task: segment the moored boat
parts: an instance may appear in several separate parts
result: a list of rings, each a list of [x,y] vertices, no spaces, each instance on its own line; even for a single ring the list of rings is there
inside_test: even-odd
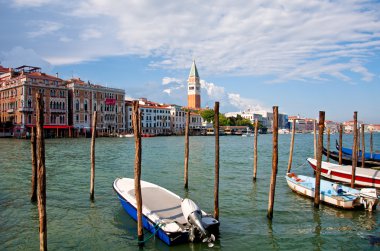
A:
[[[376,189],[372,188],[364,188],[360,190],[355,189],[332,182],[325,180],[320,180],[320,198],[321,202],[337,207],[346,209],[365,208],[371,211],[376,208],[378,203],[378,199]],[[316,178],[302,175],[298,175],[298,176],[293,173],[288,173],[286,176],[287,183],[290,188],[295,192],[302,195],[310,198],[314,198],[315,194],[315,179]]]
[[[154,234],[167,244],[172,245],[199,240],[208,241],[211,245],[215,238],[213,234],[218,232],[219,222],[211,216],[202,211],[194,202],[189,199],[184,199],[166,189],[152,183],[141,181],[143,226],[153,234]],[[134,219],[137,220],[137,210],[134,186],[134,179],[126,178],[118,178],[114,181],[113,186],[125,211]]]
[[[342,153],[342,164],[347,165],[351,165],[352,163],[352,157],[351,155],[347,155]],[[371,168],[372,167],[379,167],[380,169],[380,161],[377,161],[365,160],[365,167]],[[339,161],[339,152],[335,151],[330,151],[329,155],[329,159],[330,158],[336,161]],[[361,156],[358,156],[357,166],[361,166],[362,164],[362,160]],[[327,150],[324,146],[322,151],[323,153],[323,154],[327,156]]]
[[[364,155],[365,160],[378,161],[380,161],[380,153],[372,153],[365,152]],[[342,152],[347,155],[352,156],[352,149],[348,148],[342,147]],[[358,152],[358,158],[360,155],[360,157],[362,156],[362,152],[360,149]],[[339,152],[339,150],[340,148],[338,143],[336,140],[336,147]]]
[[[340,165],[328,162],[322,161],[321,166],[321,175],[326,178],[337,181],[341,182],[350,183],[352,178],[352,166],[346,165]],[[355,172],[355,185],[367,187],[373,187],[380,188],[380,170],[371,169],[367,168],[356,167]],[[309,157],[307,160],[312,168],[316,170],[317,161]]]

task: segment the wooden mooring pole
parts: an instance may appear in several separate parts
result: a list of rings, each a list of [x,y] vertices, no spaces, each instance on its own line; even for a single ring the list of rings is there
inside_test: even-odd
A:
[[[340,124],[339,137],[339,165],[342,165],[342,149],[343,133],[343,124]]]
[[[357,163],[357,144],[358,140],[357,120],[357,111],[355,111],[354,114],[354,126],[353,131],[354,135],[353,142],[352,161],[352,173],[351,184],[351,188],[354,188],[355,182],[356,171]]]
[[[317,143],[316,128],[316,120],[313,121],[313,125],[314,141],[314,159],[318,158],[317,157]]]
[[[31,157],[32,167],[31,186],[31,202],[36,202],[37,200],[37,161],[36,142],[36,129],[35,127],[31,127]]]
[[[134,177],[134,181],[135,195],[137,207],[137,228],[138,242],[139,246],[144,246],[144,241],[143,243],[144,238],[142,218],[142,205],[141,182],[141,150],[142,152],[141,145],[141,132],[139,108],[139,102],[135,100],[133,103],[133,125],[135,141],[135,154]]]
[[[39,228],[40,246],[40,250],[47,250],[47,231],[46,208],[46,179],[45,156],[45,148],[43,131],[44,117],[44,108],[42,94],[37,92],[36,99],[36,135],[37,157],[37,176],[38,188],[37,199],[39,215]]]
[[[365,166],[365,139],[364,128],[364,124],[361,125],[361,129],[362,145],[362,166],[360,167],[364,168]]]
[[[272,172],[270,184],[269,198],[268,205],[268,209],[267,218],[272,219],[273,217],[273,211],[275,194],[276,178],[277,174],[278,158],[278,106],[273,106],[273,144],[272,165]]]
[[[215,102],[214,111],[214,125],[215,145],[215,171],[214,190],[214,215],[213,215],[215,219],[219,220],[219,102]]]
[[[254,140],[254,164],[253,177],[253,181],[256,181],[257,174],[257,170],[258,154],[257,150],[258,134],[258,119],[255,119],[255,123]]]
[[[324,132],[324,131],[325,111],[320,111],[319,114],[319,125],[318,123],[319,131],[318,141],[317,160],[316,173],[315,180],[315,184],[314,203],[314,207],[319,208],[320,200],[320,185],[322,157],[323,140]]]
[[[186,113],[186,117],[185,134],[185,150],[184,169],[184,188],[187,189],[188,187],[188,170],[189,152],[189,132],[190,114],[190,110]]]
[[[289,159],[288,164],[287,173],[290,173],[291,168],[292,164],[293,151],[294,147],[295,128],[296,119],[293,119],[293,121],[292,126],[293,124],[292,130],[291,141],[289,155]]]
[[[373,133],[371,129],[370,134],[370,156],[372,160],[373,157]]]
[[[330,152],[330,128],[327,128],[327,152],[326,161],[329,162]]]
[[[95,173],[95,146],[96,130],[97,116],[97,112],[95,111],[93,112],[92,131],[91,150],[91,175],[90,182],[91,180],[90,187],[90,200],[93,201],[94,201],[94,191]]]

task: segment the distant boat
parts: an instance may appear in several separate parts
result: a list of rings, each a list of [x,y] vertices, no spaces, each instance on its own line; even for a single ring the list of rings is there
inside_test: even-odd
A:
[[[126,137],[129,138],[134,137],[134,134],[119,134],[118,136],[122,138],[122,137]]]
[[[378,153],[372,153],[372,156],[371,153],[365,152],[365,159],[368,160],[380,161],[380,154]],[[345,154],[352,156],[352,149],[348,148],[342,147],[342,152]],[[339,152],[339,145],[337,141],[336,142],[336,147]],[[362,157],[362,151],[359,151],[358,156]]]
[[[156,135],[155,134],[151,134],[145,133],[146,134],[141,134],[141,137],[156,137]]]
[[[288,129],[278,129],[278,134],[289,134],[290,133]]]
[[[353,209],[362,207],[366,208],[370,211],[377,208],[378,200],[377,193],[375,188],[365,188],[358,190],[332,182],[325,180],[320,179],[320,198],[321,202],[334,206],[346,209]],[[310,198],[314,198],[315,194],[315,179],[316,178],[302,175],[298,175],[298,176],[293,173],[288,173],[286,176],[287,183],[290,188],[295,192],[302,195]]]
[[[218,233],[219,221],[202,211],[194,202],[189,199],[184,199],[164,188],[154,184],[145,181],[141,181],[143,226],[153,234],[169,245],[174,245],[191,241],[202,240],[209,243],[210,247],[215,239],[214,233]],[[134,186],[134,179],[126,178],[118,178],[113,182],[113,187],[117,194],[122,205],[125,210],[133,219],[137,220],[137,210]]]
[[[247,127],[246,132],[247,133],[244,133],[240,136],[245,137],[249,137],[254,136],[254,133],[251,133],[249,127]]]
[[[321,166],[321,175],[329,179],[341,182],[350,183],[352,176],[352,166],[344,165],[340,165],[322,161]],[[373,187],[380,188],[380,170],[376,170],[368,168],[364,168],[356,167],[355,178],[355,185],[367,187]],[[317,163],[316,159],[308,158],[307,160],[312,168],[316,170]]]
[[[343,154],[342,152],[342,164],[347,165],[352,165],[352,157],[351,155]],[[367,168],[374,167],[379,167],[380,169],[380,161],[377,161],[365,160],[365,167],[369,167]],[[335,151],[330,151],[329,155],[329,159],[330,158],[336,161],[339,161],[339,152]],[[361,156],[358,156],[357,166],[359,166],[359,168],[362,164]],[[322,151],[323,153],[323,154],[327,156],[327,150],[324,146]]]

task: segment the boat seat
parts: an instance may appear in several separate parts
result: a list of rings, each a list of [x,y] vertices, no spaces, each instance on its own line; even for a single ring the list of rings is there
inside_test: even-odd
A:
[[[177,223],[185,225],[187,222],[183,215],[181,207],[181,199],[157,187],[145,187],[141,188],[142,194],[142,199],[144,207],[149,210],[153,213],[157,214],[161,219],[166,219],[177,222]],[[127,193],[135,197],[135,190],[133,189]]]

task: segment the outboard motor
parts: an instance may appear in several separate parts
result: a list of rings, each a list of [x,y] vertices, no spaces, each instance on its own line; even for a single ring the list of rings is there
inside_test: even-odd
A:
[[[210,235],[204,227],[202,223],[202,212],[198,206],[191,200],[187,198],[184,198],[181,204],[181,207],[183,214],[185,218],[191,226],[190,231],[190,235],[189,237],[190,241],[193,241],[198,237],[196,231],[200,234],[199,238],[202,239],[203,237],[203,242],[209,242],[209,246],[213,246],[212,242],[216,239],[215,238],[213,234]]]
[[[376,208],[378,201],[378,197],[377,192],[375,188],[364,188],[360,190],[360,202],[365,206],[363,207],[368,208],[369,211],[371,211]]]

